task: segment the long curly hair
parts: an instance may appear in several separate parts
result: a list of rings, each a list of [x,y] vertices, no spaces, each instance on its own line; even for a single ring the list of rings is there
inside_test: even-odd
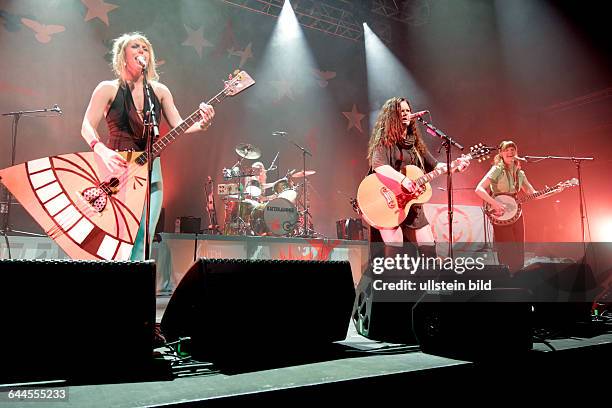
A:
[[[379,113],[369,141],[368,147],[367,158],[370,163],[375,149],[381,144],[387,147],[394,145],[404,138],[404,133],[408,136],[415,135],[415,145],[420,154],[426,154],[427,148],[422,139],[419,129],[415,121],[411,121],[407,128],[401,121],[401,110],[400,105],[404,100],[409,106],[412,112],[412,108],[410,103],[406,98],[400,97],[392,97],[384,103]]]

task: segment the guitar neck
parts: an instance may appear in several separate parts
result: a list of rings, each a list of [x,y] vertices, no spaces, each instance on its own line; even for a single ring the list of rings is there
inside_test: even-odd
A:
[[[152,154],[153,158],[158,157],[164,149],[174,142],[177,138],[188,130],[193,125],[201,120],[200,110],[198,109],[174,128],[170,130],[167,134],[159,138],[152,146]],[[214,106],[223,100],[227,96],[222,89],[220,92],[206,103]],[[147,152],[143,152],[136,160],[139,165],[143,165],[147,163]]]
[[[523,203],[530,200],[534,199],[540,196],[551,192],[557,189],[559,187],[555,186],[552,186],[523,197],[521,199],[517,200],[519,203]]]
[[[441,168],[437,168],[432,171],[428,173],[427,173],[415,180],[414,181],[418,186],[422,186],[430,182],[439,176],[447,172]],[[472,155],[466,155],[467,160],[468,159],[472,159]],[[450,164],[452,168],[452,166],[454,162]]]
[[[422,186],[430,182],[439,176],[447,172],[440,168],[437,168],[432,171],[428,173],[427,173],[415,180],[414,181],[418,186]]]

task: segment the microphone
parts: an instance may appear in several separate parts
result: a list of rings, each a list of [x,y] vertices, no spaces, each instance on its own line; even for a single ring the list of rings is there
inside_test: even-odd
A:
[[[272,135],[277,136],[283,136],[287,134],[287,132],[280,131],[276,131],[272,133]]]
[[[424,111],[414,112],[416,113],[411,113],[409,117],[410,120],[421,117],[429,113],[429,111],[427,110],[422,110]]]
[[[145,69],[147,68],[147,63],[145,57],[141,55],[138,55],[136,58],[137,61],[142,68]]]
[[[527,159],[519,156],[514,156],[514,160],[515,159],[526,162],[528,161]]]
[[[61,115],[63,114],[63,113],[60,107],[56,104],[54,104],[54,106],[50,109],[49,110],[49,111],[56,112]]]

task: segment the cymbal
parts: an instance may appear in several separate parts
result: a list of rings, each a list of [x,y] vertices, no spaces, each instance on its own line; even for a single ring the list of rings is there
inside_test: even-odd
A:
[[[298,172],[293,174],[292,177],[293,178],[298,178],[307,177],[316,174],[316,171],[312,170],[307,170],[304,172]]]
[[[240,156],[247,159],[257,159],[261,157],[261,150],[255,146],[247,143],[242,143],[237,145],[235,149],[236,153]]]

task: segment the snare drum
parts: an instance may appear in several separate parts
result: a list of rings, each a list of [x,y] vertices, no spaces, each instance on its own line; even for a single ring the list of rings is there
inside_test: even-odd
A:
[[[248,182],[246,187],[245,190],[246,194],[250,195],[251,197],[256,198],[260,196],[262,192],[260,183],[257,179],[253,179]]]
[[[295,205],[285,198],[276,198],[268,202],[260,204],[255,207],[251,215],[251,227],[254,233],[258,235],[266,235],[283,236],[287,235],[293,231],[298,219],[298,213]]]
[[[273,188],[278,197],[285,199],[289,201],[293,204],[296,204],[297,193],[293,187],[293,183],[286,178],[284,178],[275,182]]]

